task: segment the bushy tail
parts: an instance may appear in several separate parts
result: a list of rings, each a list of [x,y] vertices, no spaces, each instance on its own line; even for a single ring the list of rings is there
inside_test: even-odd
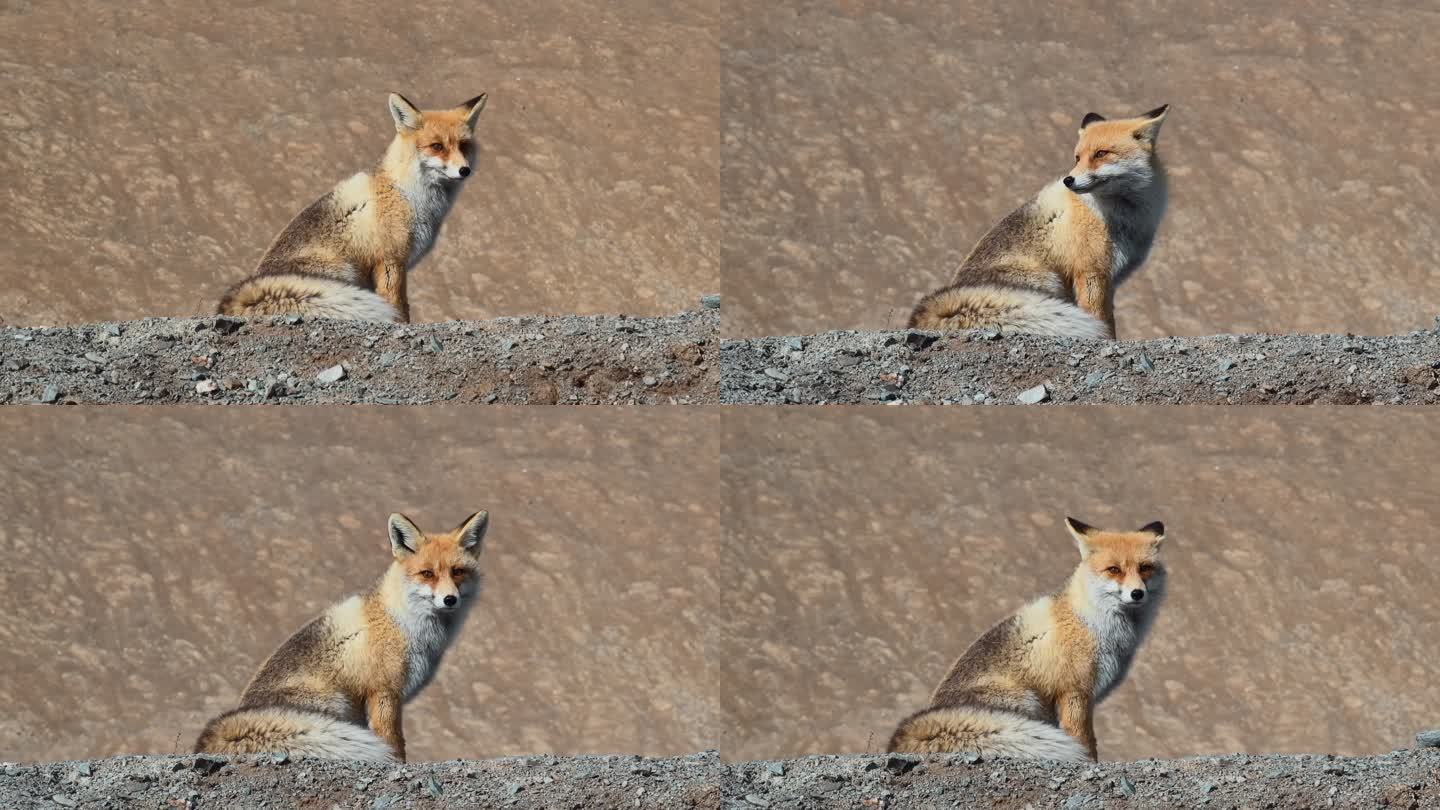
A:
[[[904,753],[976,752],[995,756],[1072,761],[1088,761],[1088,753],[1080,743],[1059,727],[1006,712],[963,706],[924,710],[902,721],[889,742],[889,751]]]
[[[235,754],[285,752],[293,756],[372,761],[398,761],[392,748],[368,728],[316,712],[288,707],[265,707],[230,711],[217,717],[206,726],[196,743],[195,753]]]
[[[258,275],[238,283],[225,294],[218,308],[218,314],[242,317],[293,314],[342,319],[396,321],[398,317],[394,307],[372,291],[326,277],[286,273]]]
[[[924,297],[913,310],[908,326],[917,329],[944,331],[996,327],[1014,331],[1053,336],[1094,339],[1107,339],[1109,335],[1105,324],[1071,303],[1037,291],[1005,286],[956,284],[945,287]]]

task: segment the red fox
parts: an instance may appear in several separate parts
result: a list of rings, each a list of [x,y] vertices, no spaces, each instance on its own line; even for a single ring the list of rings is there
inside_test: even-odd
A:
[[[907,322],[910,328],[940,331],[992,327],[1048,335],[1095,339],[1116,337],[1112,289],[1142,265],[1147,258],[1167,205],[1167,176],[1156,152],[1156,140],[1169,109],[1167,104],[1135,118],[1110,121],[1092,111],[1082,119],[1073,169],[1062,180],[1053,182],[991,229],[966,257],[951,284],[923,297]]]
[[[344,599],[294,634],[264,662],[241,696],[239,707],[210,720],[198,738],[194,752],[227,754],[281,752],[296,756],[382,761],[405,761],[405,745],[402,729],[402,706],[430,682],[447,648],[458,633],[480,585],[478,562],[489,514],[481,510],[448,534],[426,535],[401,513],[389,516],[389,532],[393,563],[371,591]]]
[[[1081,562],[1064,587],[1034,601],[987,631],[958,658],[932,695],[929,707],[902,720],[889,742],[889,751],[917,753],[972,751],[1002,756],[1080,761],[1099,759],[1092,710],[1124,679],[1138,649],[1150,629],[1165,592],[1165,570],[1158,556],[1166,532],[1159,521],[1132,532],[1103,531],[1067,517],[1064,522],[1080,548]]]
[[[344,319],[410,321],[406,275],[429,252],[465,178],[471,174],[476,152],[474,129],[488,97],[482,94],[453,109],[420,111],[400,94],[390,94],[388,103],[397,133],[376,170],[353,174],[296,216],[270,245],[253,275],[228,289],[218,307],[218,314],[237,316],[297,314]]]

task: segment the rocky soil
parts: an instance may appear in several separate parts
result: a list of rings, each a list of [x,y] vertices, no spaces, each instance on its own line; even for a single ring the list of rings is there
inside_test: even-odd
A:
[[[258,403],[281,404],[356,403],[395,404],[465,403],[614,404],[704,404],[718,401],[718,296],[706,296],[700,310],[661,318],[613,316],[530,317],[402,325],[304,319],[296,316],[252,321],[219,317],[145,320],[57,327],[0,329],[0,403]]]
[[[999,807],[1060,809],[1187,807],[1244,808],[1375,807],[1416,809],[1440,804],[1440,751],[1420,748],[1360,759],[1323,756],[1230,756],[1081,765],[984,758],[971,753],[923,758],[903,756],[818,756],[786,761],[723,763],[714,751],[663,760],[635,756],[573,757],[544,756],[386,766],[290,759],[283,756],[211,757],[133,756],[94,761],[4,766],[0,773],[0,804],[8,808],[149,808],[250,807],[381,808],[503,807],[596,808],[862,808]]]
[[[899,403],[1028,404],[1077,402],[1091,404],[1432,404],[1440,402],[1440,333],[1439,329],[1392,336],[1250,334],[1113,342],[1095,342],[986,331],[953,333],[840,331],[815,335],[728,340],[721,343],[721,402],[742,404]]]

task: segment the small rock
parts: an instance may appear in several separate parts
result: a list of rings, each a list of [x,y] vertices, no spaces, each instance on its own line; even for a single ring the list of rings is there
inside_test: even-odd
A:
[[[769,763],[767,766],[767,771],[773,776],[784,776],[786,771],[784,765],[781,763]]]
[[[513,796],[518,795],[525,787],[519,783],[510,783],[506,789],[508,795]]]
[[[212,756],[201,755],[196,757],[191,765],[192,769],[204,775],[210,775],[220,770],[226,764],[226,760]]]
[[[1345,772],[1345,768],[1340,763],[1334,763],[1324,766],[1323,771],[1325,774],[1332,775],[1343,775]]]
[[[766,799],[756,794],[747,794],[745,797],[745,802],[753,806],[764,808],[768,808],[770,806],[770,802]]]
[[[647,375],[648,376],[643,377],[642,382],[646,387],[654,387],[659,383],[655,377]]]
[[[1135,796],[1137,792],[1136,786],[1128,778],[1121,776],[1117,784],[1117,789],[1122,796],[1131,797]]]
[[[293,326],[303,323],[303,319],[300,315],[291,313],[285,316],[283,320],[287,324]]]
[[[284,764],[290,762],[289,753],[281,751],[272,753],[271,758],[272,763],[278,765]]]
[[[1089,802],[1091,797],[1087,794],[1074,794],[1067,799],[1064,805],[1065,810],[1077,810]]]
[[[110,337],[119,337],[122,333],[122,329],[119,324],[112,323],[102,326],[102,334]]]
[[[213,325],[214,330],[219,333],[225,335],[235,334],[244,324],[244,320],[222,316],[215,319]]]
[[[1021,392],[1015,399],[1022,404],[1037,404],[1046,401],[1049,397],[1049,392],[1046,385],[1042,384],[1032,388]]]
[[[52,404],[58,401],[59,397],[59,390],[56,385],[51,384],[46,386],[40,399],[41,403],[48,404]]]
[[[1199,788],[1203,793],[1208,794],[1214,792],[1218,787],[1216,784],[1207,782],[1200,785]]]
[[[719,294],[708,294],[702,296],[700,300],[701,306],[706,309],[720,309],[721,297]]]
[[[1418,747],[1425,747],[1440,748],[1440,729],[1434,729],[1420,732],[1416,736],[1416,742]]]
[[[893,754],[888,756],[885,765],[886,770],[893,774],[898,776],[910,772],[919,762],[919,758],[902,755]]]
[[[1223,358],[1218,361],[1218,369],[1222,372],[1230,371],[1235,365],[1235,360],[1228,358]]]
[[[1089,373],[1085,379],[1085,385],[1090,388],[1094,388],[1111,376],[1111,372],[1097,370]]]
[[[992,327],[986,329],[981,332],[981,336],[986,340],[998,340],[1001,338],[1002,334],[1001,330],[997,328]]]
[[[316,377],[317,382],[323,384],[332,384],[344,379],[346,375],[346,371],[342,365],[335,365],[320,372]]]
[[[907,333],[905,340],[907,347],[914,351],[920,351],[926,349],[938,340],[938,336],[919,332],[912,332]]]
[[[79,776],[84,777],[88,777],[92,776],[93,772],[92,766],[87,762],[80,762],[75,769],[75,773]]]
[[[398,361],[399,357],[398,353],[386,351],[381,354],[378,361],[379,365],[383,368],[388,368],[392,366]]]
[[[394,805],[398,801],[398,797],[386,795],[377,797],[371,803],[372,810],[386,810]]]
[[[784,371],[777,368],[769,367],[764,369],[763,373],[768,377],[781,381],[785,381],[789,379],[790,375]]]
[[[965,763],[973,765],[981,763],[983,760],[983,756],[978,752],[973,751],[969,752],[965,752],[961,755],[962,759]]]
[[[492,392],[486,395],[484,402],[488,404],[496,402],[498,399],[498,395]]]
[[[51,797],[51,801],[58,805],[65,807],[77,807],[79,801],[63,794],[57,794]]]
[[[443,351],[443,344],[433,334],[428,337],[427,348],[431,353],[438,354]]]
[[[105,364],[106,360],[102,355],[92,352],[88,352],[84,354],[84,358],[89,361],[96,364],[101,365]]]
[[[1140,353],[1136,359],[1136,365],[1141,371],[1146,373],[1154,371],[1154,366],[1153,362],[1149,356],[1143,352]]]
[[[213,380],[209,379],[205,379],[197,383],[195,387],[196,393],[204,395],[213,393],[218,390],[219,384]]]
[[[443,794],[443,789],[440,783],[432,776],[428,776],[422,782],[422,786],[426,793],[432,798],[440,798]]]

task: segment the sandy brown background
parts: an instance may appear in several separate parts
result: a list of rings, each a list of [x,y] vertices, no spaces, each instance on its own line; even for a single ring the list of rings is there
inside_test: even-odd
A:
[[[1160,518],[1168,527],[1169,599],[1129,678],[1099,709],[1096,723],[1103,760],[1236,752],[1376,753],[1410,745],[1415,731],[1435,726],[1439,716],[1440,566],[1434,527],[1440,504],[1432,473],[1440,442],[1432,416],[1414,411],[1173,408],[1103,408],[1059,410],[753,409],[724,423],[726,482],[727,631],[718,660],[728,759],[882,750],[900,717],[921,707],[954,658],[985,629],[1031,598],[1061,584],[1079,558],[1060,521],[1066,513],[1100,526],[1134,528]]]
[[[1433,80],[1440,11],[1434,5],[1222,1],[1181,4],[989,0],[955,3],[806,0],[772,5],[754,4],[725,34],[722,181],[727,236],[723,248],[727,335],[791,334],[841,328],[901,328],[918,297],[947,280],[980,236],[1024,199],[1069,170],[1078,122],[1088,110],[1115,117],[1173,104],[1159,144],[1172,172],[1171,208],[1149,262],[1116,296],[1121,338],[1263,330],[1392,333],[1430,327],[1440,310],[1440,272],[1435,272],[1440,200],[1432,179],[1440,165],[1440,140],[1423,135],[1440,127],[1440,85]]]
[[[541,0],[529,3],[345,0],[341,2],[175,3],[156,0],[19,0],[0,7],[0,67],[5,76],[0,133],[0,323],[27,325],[211,312],[223,289],[252,270],[272,237],[300,210],[343,178],[378,161],[393,133],[385,94],[397,89],[422,106],[451,106],[486,90],[491,96],[479,130],[482,155],[433,252],[412,276],[413,316],[421,321],[526,314],[666,314],[695,306],[699,295],[718,291],[719,57],[715,2],[666,3]]]
[[[405,711],[409,756],[418,760],[477,758],[537,752],[679,754],[710,748],[718,734],[715,683],[706,647],[717,590],[719,519],[715,505],[718,414],[698,411],[491,409],[481,418],[467,409],[115,409],[8,409],[0,414],[0,543],[7,551],[0,586],[0,759],[45,760],[149,752],[188,751],[207,717],[232,706],[256,666],[288,635],[332,602],[378,578],[390,560],[384,526],[389,511],[405,511],[423,528],[448,528],[479,508],[493,517],[483,556],[486,590],[432,684]]]

